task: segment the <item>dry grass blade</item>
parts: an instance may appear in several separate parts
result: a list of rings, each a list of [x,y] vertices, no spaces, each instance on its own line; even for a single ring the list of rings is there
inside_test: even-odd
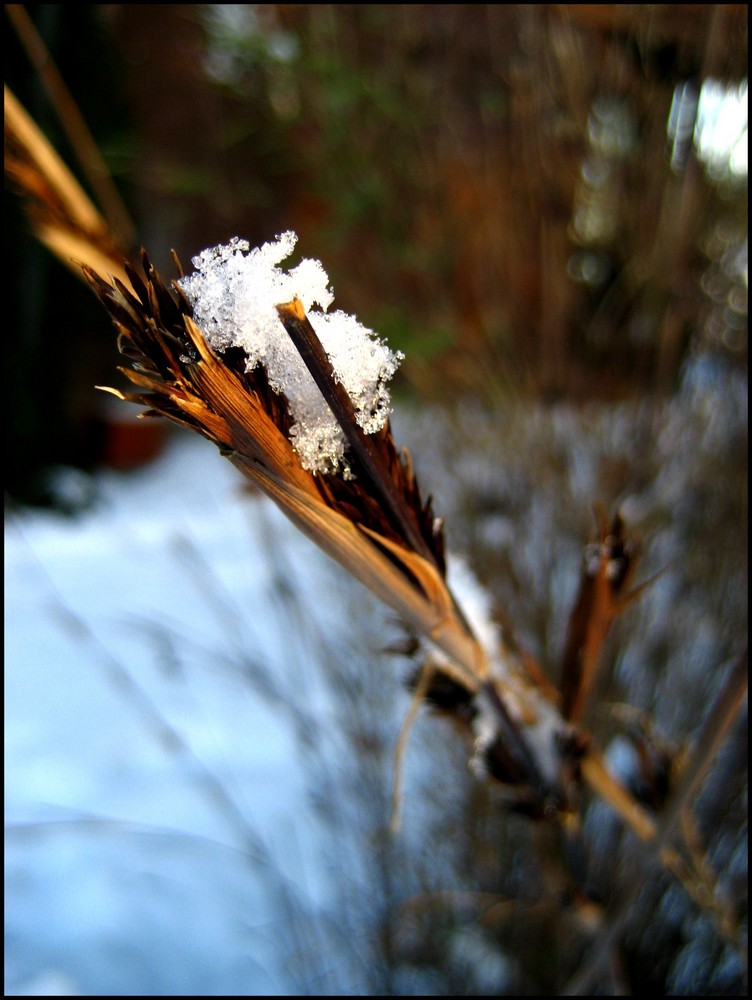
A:
[[[9,18],[55,109],[58,119],[70,141],[80,167],[103,209],[111,232],[117,235],[119,244],[130,246],[136,239],[135,229],[96,143],[87,125],[54,62],[48,49],[24,6],[19,4],[9,4],[4,6]]]
[[[433,582],[432,568],[415,553],[402,552],[399,561],[386,556],[371,532],[363,531],[336,511],[277,477],[261,463],[250,462],[242,455],[234,453],[230,459],[279,505],[296,526],[384,602],[398,613],[404,621],[425,636],[451,658],[445,669],[474,691],[480,686],[475,666],[482,657],[480,647],[453,615],[447,592],[421,586],[421,579]],[[383,540],[384,547],[393,551],[395,547]]]
[[[577,724],[585,714],[595,679],[601,648],[615,618],[627,602],[622,596],[634,570],[634,551],[625,537],[623,521],[617,513],[609,529],[602,514],[599,510],[600,543],[590,547],[586,555],[580,587],[569,622],[561,675],[562,710],[564,717]]]
[[[129,283],[123,264],[125,251],[112,239],[109,228],[97,209],[26,111],[6,85],[4,93],[4,137],[6,174],[26,201],[32,228],[42,243],[80,278],[81,274],[80,264],[85,264],[102,277],[114,276],[124,283]]]

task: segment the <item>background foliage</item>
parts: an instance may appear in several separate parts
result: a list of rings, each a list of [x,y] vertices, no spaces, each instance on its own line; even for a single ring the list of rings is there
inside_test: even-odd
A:
[[[746,365],[746,173],[718,156],[696,139],[698,101],[720,87],[746,95],[746,9],[745,5],[91,5],[72,13],[53,5],[29,6],[134,213],[139,239],[168,274],[172,246],[186,263],[197,250],[239,234],[258,243],[289,227],[299,232],[301,253],[326,260],[340,307],[353,312],[408,354],[402,388],[433,400],[464,395],[487,402],[518,397],[611,398],[674,387],[686,352],[706,346]],[[89,464],[98,457],[87,388],[111,362],[111,344],[88,296],[60,290],[58,268],[32,247],[12,202],[6,209],[16,250],[10,263],[14,310],[13,335],[7,425],[22,467],[11,469],[11,490],[21,495],[40,493],[24,473],[53,460]],[[6,79],[64,152],[67,148],[33,71],[18,46],[10,44]],[[61,330],[79,346],[73,366],[59,352]],[[48,282],[50,295],[38,296],[39,280]]]

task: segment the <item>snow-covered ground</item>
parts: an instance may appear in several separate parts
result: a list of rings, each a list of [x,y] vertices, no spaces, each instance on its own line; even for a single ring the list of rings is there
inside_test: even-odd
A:
[[[329,892],[293,719],[280,708],[291,691],[307,707],[327,711],[314,672],[300,671],[301,648],[339,612],[340,596],[327,594],[328,563],[266,500],[246,493],[237,471],[205,441],[178,432],[157,462],[130,475],[102,471],[95,479],[96,503],[76,519],[45,511],[5,514],[6,646],[6,995],[298,995],[302,990],[292,923],[297,912],[315,913]],[[288,562],[313,596],[291,617],[280,567]]]
[[[246,491],[237,472],[207,441],[176,431],[161,458],[131,474],[103,471],[93,479],[94,504],[76,518],[50,512],[6,510],[6,995],[441,995],[461,980],[469,993],[520,990],[516,936],[500,941],[463,916],[439,940],[428,922],[425,944],[403,901],[457,890],[466,899],[478,888],[462,831],[470,827],[474,800],[464,743],[422,712],[407,750],[403,826],[396,841],[385,836],[391,805],[392,753],[410,698],[401,684],[407,666],[379,653],[400,635],[392,615],[325,558],[270,503]],[[527,407],[493,420],[469,410],[452,424],[423,413],[395,421],[396,441],[412,446],[420,478],[453,532],[471,559],[524,637],[546,638],[555,663],[572,601],[594,498],[619,506],[645,545],[638,581],[662,573],[621,629],[612,667],[617,699],[651,715],[661,735],[678,743],[697,731],[746,633],[746,549],[738,544],[746,502],[741,487],[746,449],[747,380],[700,363],[689,371],[681,397],[666,402],[585,409]],[[687,946],[672,953],[671,990],[683,994],[701,982],[722,993],[744,978],[733,941],[720,948],[718,933],[686,892],[661,897],[661,885],[634,918],[646,956],[681,925]],[[698,807],[720,888],[732,899],[747,900],[742,724],[724,748]],[[520,903],[512,922],[531,929],[517,873],[536,870],[536,839],[502,817],[503,836],[490,824],[475,859],[492,856],[496,890]],[[613,851],[610,823],[592,814],[589,824],[594,869],[604,885],[630,883],[634,850]],[[379,941],[388,919],[396,920],[403,951],[380,960]],[[466,957],[468,932],[486,940],[483,962]],[[59,489],[73,493],[82,484],[68,472]],[[415,961],[434,948],[436,971]]]

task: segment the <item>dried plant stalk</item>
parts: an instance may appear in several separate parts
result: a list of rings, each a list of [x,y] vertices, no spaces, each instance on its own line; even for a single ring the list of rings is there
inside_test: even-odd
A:
[[[642,849],[645,866],[658,855],[666,866],[675,872],[682,864],[669,844],[684,809],[689,807],[692,798],[722,742],[736,718],[747,692],[748,684],[748,656],[746,649],[729,670],[722,688],[712,705],[697,737],[695,751],[659,820],[651,823],[653,828],[645,831]],[[641,889],[641,882],[635,881],[610,915],[589,955],[561,995],[588,995],[603,963],[624,930],[634,902]],[[716,917],[711,900],[710,912]]]
[[[69,140],[80,167],[103,208],[111,232],[119,236],[118,242],[130,246],[136,239],[135,229],[91,132],[56,65],[44,41],[24,6],[20,4],[6,4],[5,10],[30,61],[34,67],[57,114],[58,119]]]
[[[298,347],[351,444],[354,480],[305,470],[288,437],[292,421],[285,395],[274,392],[262,365],[248,373],[241,351],[233,348],[217,356],[194,321],[191,306],[179,286],[167,287],[143,253],[140,268],[125,259],[97,209],[6,87],[6,172],[27,200],[34,231],[57,257],[88,280],[117,325],[119,349],[132,367],[122,369],[136,389],[115,395],[146,407],[145,418],[161,415],[207,437],[311,539],[401,616],[437,653],[424,684],[426,700],[468,724],[476,739],[476,756],[490,775],[515,787],[517,806],[537,817],[573,807],[570,795],[583,781],[606,800],[644,840],[655,837],[655,822],[607,771],[585,734],[574,725],[581,716],[604,637],[615,615],[635,596],[621,597],[631,564],[618,519],[601,548],[593,588],[586,579],[572,618],[564,672],[564,712],[558,709],[558,694],[537,665],[507,649],[486,649],[477,639],[447,585],[443,533],[428,501],[423,501],[407,451],[397,452],[388,424],[379,432],[365,436],[354,423],[348,399],[339,390],[301,305],[293,301],[277,305],[281,322]]]
[[[247,372],[243,353],[232,348],[217,357],[192,318],[190,306],[177,285],[170,292],[144,254],[142,262],[144,282],[130,266],[127,270],[132,292],[116,280],[110,283],[87,267],[86,275],[116,323],[121,351],[134,367],[122,370],[138,390],[121,396],[189,427],[215,442],[226,456],[309,537],[395,611],[413,629],[442,654],[440,673],[475,703],[471,721],[484,723],[486,748],[502,761],[501,772],[510,783],[521,786],[540,813],[551,807],[566,808],[564,772],[569,778],[571,748],[579,742],[555,708],[499,650],[486,650],[477,639],[446,584],[442,532],[428,502],[423,501],[408,458],[397,453],[388,424],[379,434],[367,436],[349,426],[355,422],[344,399],[333,407],[352,442],[354,479],[304,470],[287,436],[291,421],[285,396],[271,391],[262,365]],[[317,379],[328,400],[337,397],[336,383],[320,358],[322,351],[299,302],[277,307],[284,321],[306,334]]]
[[[27,200],[27,208],[33,230],[42,243],[80,278],[81,272],[80,263],[85,263],[102,276],[112,275],[127,283],[123,262],[125,252],[112,237],[105,220],[32,119],[6,85],[4,92],[4,139],[6,175]]]
[[[562,711],[565,717],[575,723],[584,716],[595,678],[601,647],[615,617],[621,609],[621,596],[632,574],[633,568],[633,555],[625,538],[624,525],[617,513],[610,530],[604,525],[602,513],[599,518],[601,540],[595,552],[591,552],[583,571],[580,588],[569,623],[561,677]]]

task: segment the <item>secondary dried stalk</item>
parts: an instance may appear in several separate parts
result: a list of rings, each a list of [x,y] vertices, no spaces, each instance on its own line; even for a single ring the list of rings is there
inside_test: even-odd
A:
[[[4,92],[4,126],[5,172],[11,182],[26,198],[27,209],[33,230],[42,243],[80,278],[82,272],[79,263],[85,263],[103,276],[112,275],[127,283],[123,262],[126,252],[113,238],[105,220],[32,119],[6,85]]]
[[[80,167],[103,209],[111,232],[117,236],[117,241],[126,246],[132,245],[136,239],[135,229],[96,143],[82,115],[41,36],[37,30],[24,5],[7,3],[5,10],[30,61],[33,65],[57,114],[58,119],[69,140]]]
[[[664,855],[683,810],[688,807],[703,778],[737,715],[748,689],[748,658],[746,649],[730,670],[721,691],[712,706],[696,740],[696,750],[680,781],[660,819],[644,838],[643,850],[646,865],[658,855]],[[635,881],[615,911],[611,913],[607,924],[601,933],[585,963],[561,993],[565,996],[588,995],[605,960],[620,937],[629,918],[632,906],[642,887],[642,882]],[[673,856],[669,856],[668,865],[673,868]]]

